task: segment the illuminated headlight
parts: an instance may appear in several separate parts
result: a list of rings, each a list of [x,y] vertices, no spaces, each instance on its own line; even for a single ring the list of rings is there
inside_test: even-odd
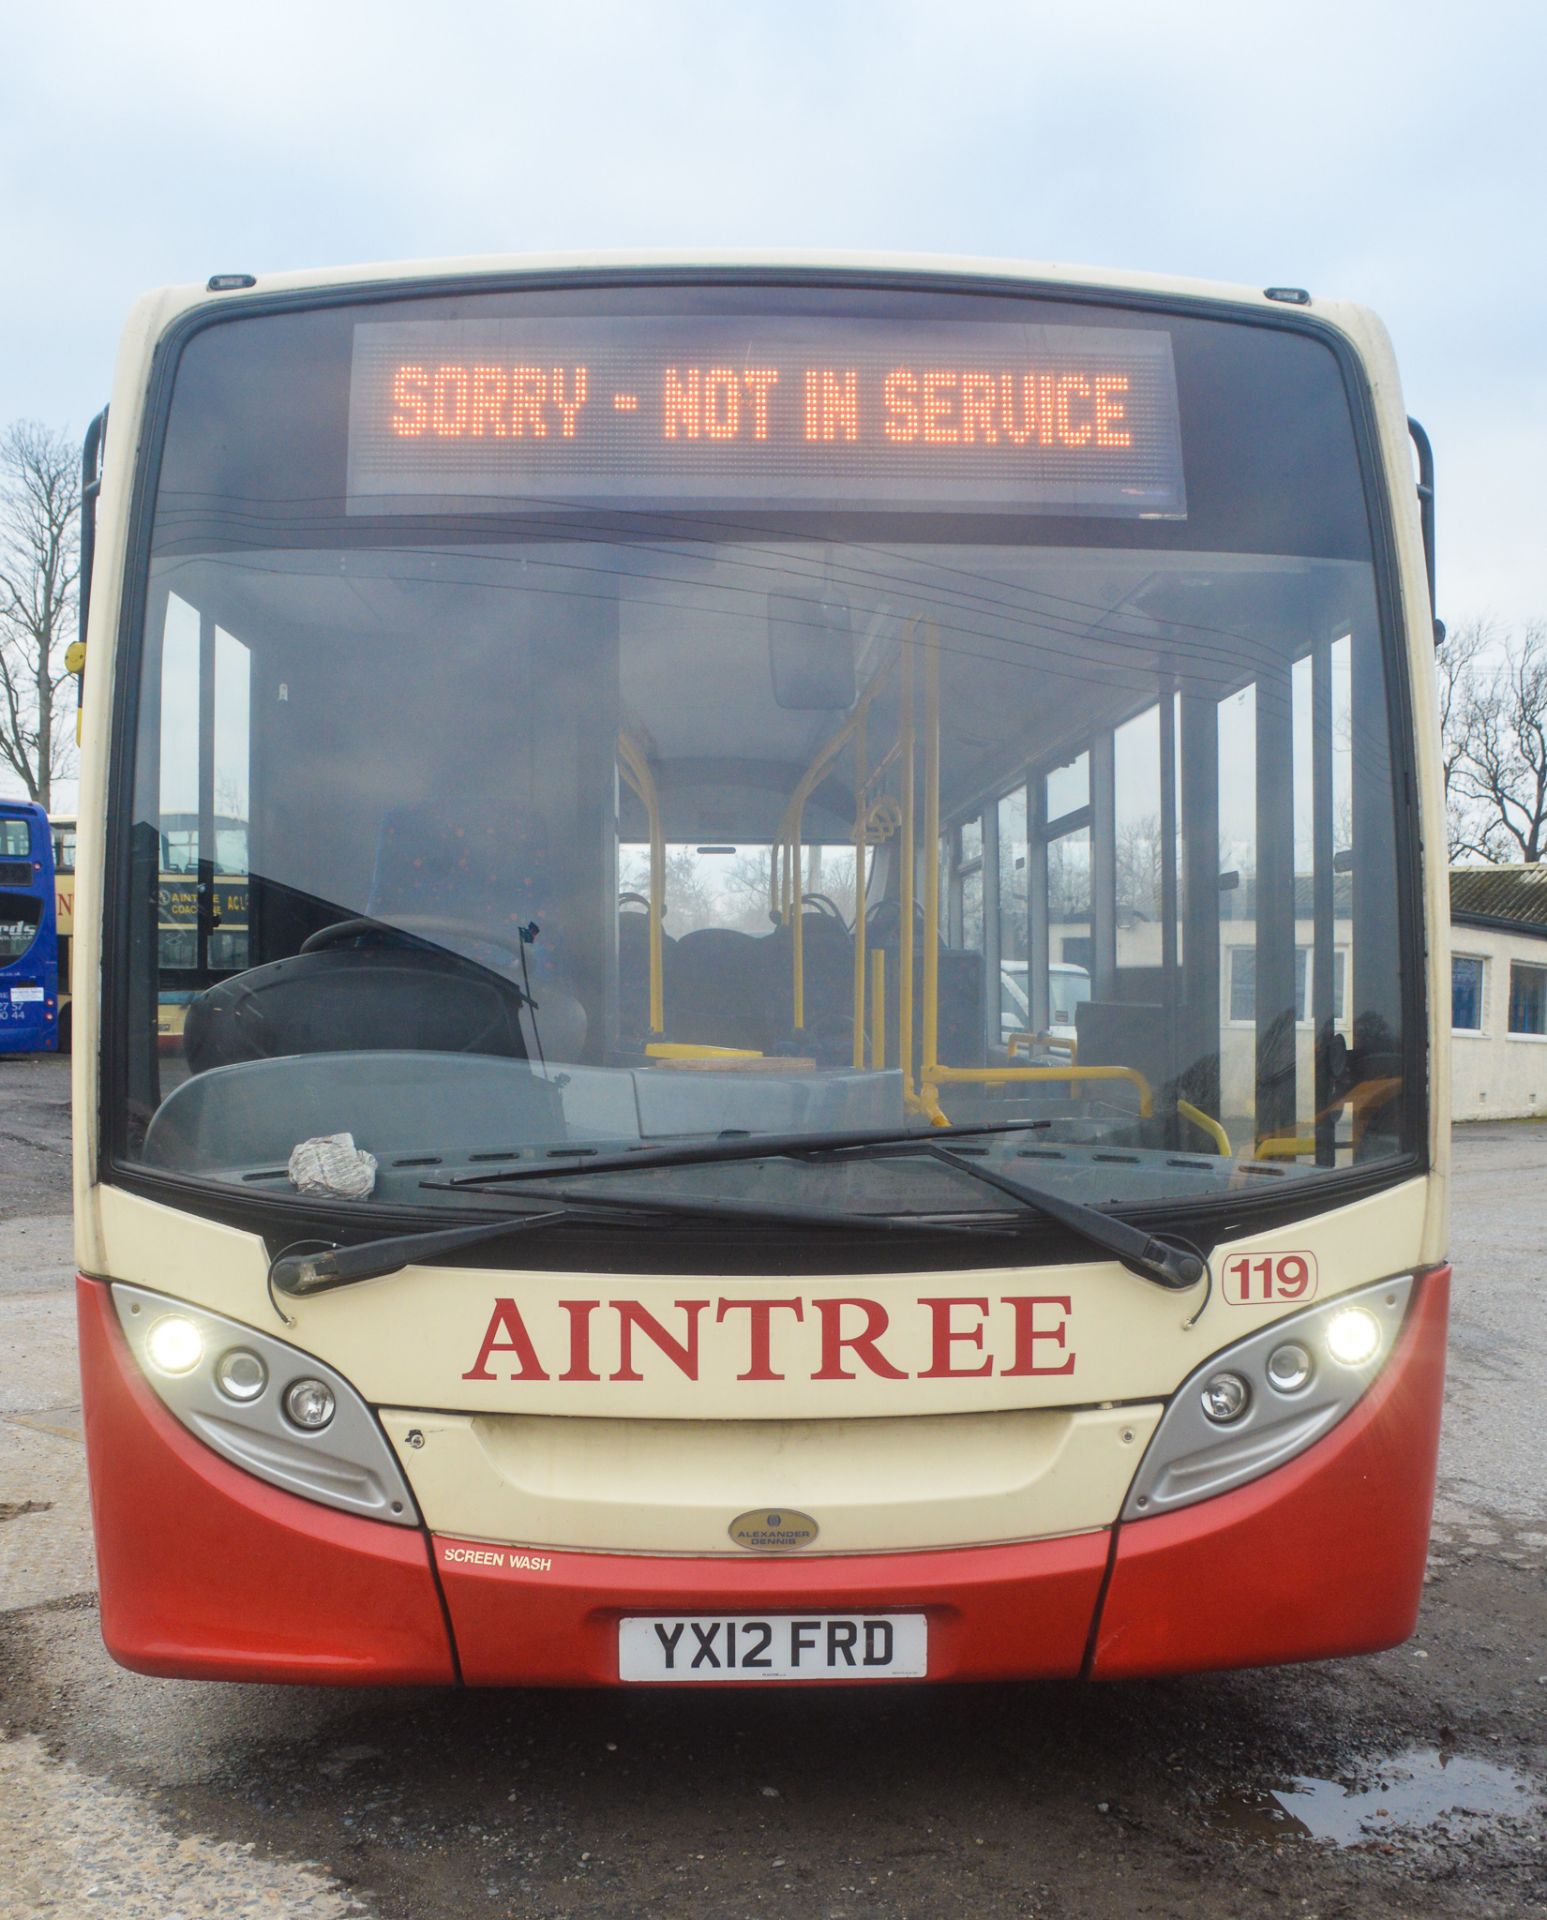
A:
[[[1376,1355],[1381,1343],[1381,1329],[1374,1316],[1361,1307],[1347,1307],[1336,1313],[1326,1328],[1325,1341],[1328,1352],[1334,1360],[1347,1367],[1362,1367]]]
[[[1246,1382],[1237,1374],[1227,1371],[1212,1375],[1203,1384],[1200,1395],[1203,1410],[1209,1419],[1220,1425],[1235,1421],[1245,1412],[1250,1400],[1250,1391]]]
[[[314,1378],[305,1378],[294,1382],[287,1388],[284,1397],[285,1413],[296,1426],[307,1431],[316,1431],[325,1427],[333,1418],[336,1403],[334,1394],[325,1382]]]
[[[268,1379],[267,1368],[259,1355],[247,1348],[232,1348],[222,1354],[216,1365],[215,1377],[218,1388],[231,1399],[243,1403],[252,1401],[262,1394]]]
[[[146,1351],[151,1362],[161,1371],[170,1375],[186,1374],[196,1367],[203,1356],[204,1344],[198,1327],[190,1320],[178,1315],[164,1315],[152,1325],[146,1338]]]

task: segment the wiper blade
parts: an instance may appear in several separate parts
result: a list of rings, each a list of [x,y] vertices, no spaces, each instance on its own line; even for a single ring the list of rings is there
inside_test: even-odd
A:
[[[566,1207],[533,1214],[514,1214],[497,1222],[484,1221],[459,1228],[426,1230],[307,1253],[283,1253],[270,1264],[269,1287],[298,1299],[397,1272],[407,1266],[572,1216],[573,1209]]]
[[[677,1147],[643,1148],[621,1153],[586,1157],[572,1166],[529,1166],[461,1176],[439,1185],[461,1189],[498,1186],[559,1178],[568,1179],[639,1168],[678,1167],[878,1149],[924,1149],[938,1141],[1047,1129],[1051,1122],[1036,1120],[905,1131],[878,1129],[821,1132],[737,1134]]]
[[[638,1214],[699,1219],[731,1218],[759,1223],[812,1226],[827,1230],[847,1228],[891,1232],[959,1235],[964,1232],[1013,1231],[1014,1221],[1002,1215],[950,1220],[907,1214],[882,1214],[715,1197],[624,1193],[601,1195],[546,1188],[533,1197],[567,1203],[566,1217],[573,1217],[575,1209],[586,1212],[609,1209]],[[420,1187],[437,1191],[456,1191],[460,1181],[420,1181]],[[569,1178],[568,1171],[551,1178]]]

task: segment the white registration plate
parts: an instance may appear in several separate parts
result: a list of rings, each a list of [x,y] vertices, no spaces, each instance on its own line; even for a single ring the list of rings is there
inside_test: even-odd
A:
[[[924,1614],[885,1614],[725,1616],[656,1616],[625,1618],[620,1622],[619,1679],[636,1682],[918,1678],[927,1675],[927,1622]]]

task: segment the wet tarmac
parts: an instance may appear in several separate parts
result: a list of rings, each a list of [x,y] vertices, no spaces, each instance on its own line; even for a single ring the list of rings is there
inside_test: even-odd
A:
[[[775,1694],[339,1692],[155,1682],[116,1669],[98,1640],[73,1372],[61,1069],[53,1062],[27,1081],[28,1142],[0,1118],[0,1298],[9,1319],[0,1406],[0,1907],[2,1920],[199,1920],[281,1915],[290,1920],[487,1920],[792,1915],[799,1919],[1236,1920],[1524,1920],[1547,1913],[1547,1298],[1538,1277],[1547,1233],[1547,1126],[1470,1128],[1458,1148],[1455,1328],[1434,1551],[1419,1632],[1407,1646],[1367,1660],[1142,1684]],[[22,1180],[30,1211],[2,1217]]]

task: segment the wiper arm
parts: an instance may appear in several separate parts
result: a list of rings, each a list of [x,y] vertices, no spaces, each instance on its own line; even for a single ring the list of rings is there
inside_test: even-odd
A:
[[[406,1266],[572,1216],[573,1209],[566,1207],[534,1214],[513,1215],[497,1222],[484,1221],[463,1227],[410,1233],[309,1253],[282,1253],[269,1268],[269,1286],[296,1299],[398,1272]]]
[[[571,1166],[530,1166],[462,1176],[437,1185],[461,1189],[505,1185],[559,1178],[568,1179],[639,1168],[677,1167],[845,1152],[858,1149],[928,1148],[936,1141],[1047,1129],[1051,1122],[1036,1120],[910,1131],[887,1129],[821,1132],[737,1134],[677,1147],[647,1148],[586,1158]]]
[[[1171,1290],[1186,1290],[1208,1276],[1207,1262],[1191,1248],[1176,1247],[1097,1208],[1069,1200],[1007,1176],[927,1140],[923,1144],[924,1153],[1058,1221],[1087,1241],[1109,1252],[1142,1277]]]

